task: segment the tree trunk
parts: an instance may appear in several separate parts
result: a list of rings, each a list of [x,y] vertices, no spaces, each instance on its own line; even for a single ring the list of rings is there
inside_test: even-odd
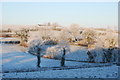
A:
[[[40,48],[38,48],[37,57],[37,67],[40,67],[40,61],[41,63],[40,58]]]
[[[63,54],[61,60],[61,66],[64,66],[65,62],[65,48],[63,48]]]

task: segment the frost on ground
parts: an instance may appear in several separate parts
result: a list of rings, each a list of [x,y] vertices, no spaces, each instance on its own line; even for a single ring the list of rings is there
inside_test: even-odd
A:
[[[78,69],[64,70],[54,70],[46,71],[32,72],[28,72],[14,73],[3,73],[3,78],[117,78],[118,71],[118,67],[114,65],[109,67],[94,68],[84,68]]]
[[[85,68],[73,69],[57,70],[39,70],[38,72],[38,68],[36,66],[37,60],[36,56],[32,55],[28,53],[22,52],[21,49],[23,49],[23,48],[17,45],[9,45],[9,46],[4,44],[3,46],[2,44],[2,71],[3,69],[2,77],[5,78],[116,78],[118,73],[118,67],[114,65],[113,66],[103,67],[97,67]],[[42,68],[47,67],[49,68],[54,67],[60,67],[60,60],[56,60],[52,59],[41,58],[41,66]],[[65,61],[65,66],[86,66],[92,65],[94,66],[99,64],[93,63],[76,62],[74,61]],[[29,71],[32,70],[35,72],[21,72],[24,71]],[[8,72],[9,73],[4,73],[4,72]]]
[[[22,48],[16,45],[15,47],[15,45],[11,45],[7,46],[8,45],[3,45],[2,48],[3,49],[2,53],[3,51],[2,56],[2,71],[5,72],[20,71],[24,71],[37,70],[37,65],[36,67],[37,61],[37,57],[31,54],[19,51],[19,50]],[[41,67],[60,67],[60,60],[49,59],[45,58],[41,58]],[[70,61],[65,61],[65,66],[82,66],[80,67],[85,66],[92,66],[90,65],[94,66],[99,65],[103,65],[105,64],[87,63],[82,62]]]

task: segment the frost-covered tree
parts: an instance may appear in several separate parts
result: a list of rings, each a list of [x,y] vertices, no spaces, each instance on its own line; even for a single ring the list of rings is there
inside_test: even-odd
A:
[[[72,36],[75,42],[76,40],[77,42],[77,36],[80,36],[80,28],[78,24],[71,24],[70,28],[69,26],[69,31]]]
[[[45,41],[46,45],[56,45],[57,43],[56,37],[53,36],[58,33],[54,33],[53,30],[50,29],[46,27],[45,28],[39,29],[39,37],[43,40]]]
[[[40,67],[41,59],[40,61],[41,53],[41,49],[42,51],[41,47],[44,46],[44,41],[37,39],[39,40],[34,40],[29,43],[29,45],[28,52],[37,56],[37,67]]]
[[[58,37],[59,41],[58,43],[59,49],[60,50],[62,50],[61,59],[61,66],[64,66],[65,59],[65,55],[66,53],[69,49],[69,44],[68,39],[69,35],[67,30],[65,29],[63,29],[59,35]]]
[[[94,30],[90,29],[86,29],[83,33],[82,35],[85,39],[87,44],[88,45],[92,43],[94,43],[94,42],[96,39],[96,32]]]
[[[95,46],[97,48],[104,48],[105,46],[105,41],[106,37],[105,36],[101,36],[97,35]]]
[[[63,50],[61,58],[61,66],[65,66],[65,56],[67,51],[69,51],[70,47],[69,49],[69,45],[67,41],[63,40],[62,39],[59,43],[59,45],[62,49]]]
[[[116,47],[112,48],[109,48],[103,49],[103,62],[112,62],[116,63],[119,58],[119,51],[120,49]]]
[[[57,37],[57,38],[60,42],[61,40],[68,41],[68,38],[70,38],[70,35],[68,30],[64,28],[59,34]]]
[[[29,30],[24,28],[22,29],[21,30],[16,32],[16,34],[21,40],[20,45],[22,46],[26,46],[27,41],[28,43],[29,33],[28,35],[29,31]]]
[[[97,42],[95,46],[97,47],[106,48],[113,48],[118,46],[118,36],[113,33],[105,32],[103,32],[107,35],[101,35],[97,36],[96,42]]]
[[[112,48],[117,47],[118,43],[118,36],[112,33],[108,33],[110,32],[106,33],[106,34],[103,39],[102,37],[101,39],[105,48]]]
[[[64,40],[60,41],[58,45],[51,47],[48,48],[46,52],[47,52],[45,56],[45,57],[50,58],[62,59],[61,60],[60,65],[63,66],[65,66],[65,57],[66,53],[68,53],[70,51],[68,42],[66,41],[62,41]]]
[[[108,43],[108,48],[112,48],[115,47],[117,42],[116,42],[115,38],[114,38],[110,37],[112,38],[107,38],[106,41],[107,45]]]
[[[42,28],[39,29],[39,34],[42,39],[45,40],[50,40],[50,38],[52,34],[51,35],[51,30],[46,27]]]
[[[103,62],[111,62],[112,56],[112,52],[113,48],[108,48],[107,50],[103,49],[104,53],[103,56],[104,54],[103,58],[104,58]]]

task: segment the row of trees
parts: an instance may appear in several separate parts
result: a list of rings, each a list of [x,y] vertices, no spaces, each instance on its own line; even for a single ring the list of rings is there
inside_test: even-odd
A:
[[[49,35],[51,34],[46,34],[46,30],[45,28],[45,32],[41,33],[43,32],[40,33],[45,35],[45,37],[44,39],[42,35],[40,39],[31,41],[29,47],[28,52],[31,53],[37,53],[37,66],[40,67],[40,61],[41,63],[40,58],[41,57],[40,54],[41,56],[42,46],[44,46],[46,44],[46,40],[49,40],[50,39]],[[69,49],[69,44],[67,40],[67,37],[69,36],[67,36],[65,31],[64,31],[60,34],[62,35],[58,37],[61,37],[59,38],[59,42],[56,44],[59,46],[58,49],[55,50],[54,48],[55,52],[56,52],[60,50],[61,50],[62,54],[61,56],[61,60],[60,64],[61,66],[65,66],[65,55],[66,53]]]
[[[28,52],[32,54],[35,53],[36,53],[37,59],[37,67],[40,67],[41,59],[40,61],[42,54],[41,56],[42,46],[46,45],[45,44],[45,41],[39,40],[34,40],[30,42]],[[65,65],[65,55],[66,53],[69,49],[69,44],[65,41],[61,41],[59,44],[59,50],[62,50],[61,61],[60,63],[62,67],[63,66]]]
[[[64,28],[60,31],[55,32],[55,31],[52,30],[47,28],[48,27],[42,28],[37,29],[39,30],[39,34],[34,34],[36,35],[40,35],[40,37],[44,40],[49,40],[59,42],[61,38],[63,38],[64,35],[66,37],[66,41],[68,41],[69,43],[73,42],[71,43],[75,43],[79,45],[84,44],[90,46],[88,45],[94,44],[96,46],[105,47],[109,48],[110,47],[115,47],[117,43],[117,38],[116,36],[110,37],[114,34],[110,34],[112,35],[109,37],[109,33],[103,36],[99,36],[98,33],[99,32],[97,32],[93,29],[83,29],[76,24],[72,24],[70,27],[66,27]],[[21,29],[21,30],[16,32],[16,34],[20,37],[21,41],[21,44],[26,43],[28,40],[30,36],[29,34],[29,30],[24,28],[25,29]],[[54,35],[59,34],[56,36]]]
[[[58,40],[58,45],[59,43],[60,49],[61,49],[63,54],[62,53],[61,62],[61,66],[64,66],[65,56],[65,54],[68,48],[69,48],[68,44],[69,46],[69,41],[68,39],[72,36],[74,42],[77,42],[78,40],[78,36],[82,36],[85,40],[88,43],[86,44],[91,44],[95,42],[95,41],[102,42],[103,42],[102,45],[102,47],[104,47],[106,43],[105,42],[104,40],[103,40],[99,41],[97,40],[100,40],[96,37],[98,37],[96,32],[94,30],[88,29],[81,31],[79,25],[74,25],[76,24],[70,26],[72,27],[69,28],[65,28],[61,31],[59,36],[57,37],[59,38],[55,38]],[[50,38],[52,37],[50,36],[55,34],[51,34],[49,30],[48,32],[48,29],[45,29],[45,30],[41,32],[40,30],[40,35],[42,38],[36,41],[36,40],[29,44],[33,44],[29,46],[29,52],[32,53],[37,53],[37,57],[38,61],[37,66],[40,67],[40,58],[41,52],[40,54],[41,50],[41,46],[44,46],[45,45],[45,41],[48,40],[52,39]],[[25,29],[23,29],[18,32],[15,33],[21,38],[21,44],[26,43],[28,42],[29,34],[28,36],[29,30]],[[105,39],[107,43],[108,42],[109,43],[108,46],[109,44],[108,48],[111,48],[115,47],[116,43],[115,38],[107,38],[109,39]],[[106,54],[103,56],[106,56],[105,60],[106,59],[109,63],[111,56],[111,55]],[[90,55],[92,54],[88,51],[88,53],[87,53],[90,59],[90,61],[92,61],[91,59],[94,57]],[[108,52],[107,53],[111,54],[111,51],[113,51],[108,49]],[[98,44],[95,45],[99,46]]]
[[[95,59],[95,58],[100,56],[101,54],[102,56],[102,61],[105,62],[119,62],[117,61],[119,58],[119,48],[111,48],[105,49],[103,48],[101,52],[103,53],[98,54],[97,49],[96,52],[92,51],[88,51],[87,53],[88,57],[88,61],[91,62],[96,62]],[[70,51],[70,48],[68,42],[61,40],[63,41],[60,41],[58,45],[60,47],[55,48],[55,47],[51,50],[51,47],[49,52],[48,50],[49,53],[46,54],[50,54],[52,57],[53,58],[59,58],[61,60],[60,64],[62,65],[60,66],[65,66],[65,56],[68,51]],[[45,45],[45,42],[43,41],[37,40],[33,40],[30,44],[30,46],[28,52],[32,54],[32,53],[36,53],[37,59],[37,66],[40,67],[40,63],[41,61],[40,60],[42,48],[41,47]],[[117,50],[116,51],[116,52],[113,51]],[[62,52],[59,52],[60,51]]]

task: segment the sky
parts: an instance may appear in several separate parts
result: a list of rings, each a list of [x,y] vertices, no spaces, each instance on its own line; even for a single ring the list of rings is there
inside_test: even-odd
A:
[[[72,24],[78,24],[82,26],[93,27],[102,27],[113,26],[117,26],[118,24],[118,3],[116,2],[3,2],[2,5],[2,23],[5,24],[30,25],[41,24],[49,22],[57,22],[58,24],[66,26]]]

